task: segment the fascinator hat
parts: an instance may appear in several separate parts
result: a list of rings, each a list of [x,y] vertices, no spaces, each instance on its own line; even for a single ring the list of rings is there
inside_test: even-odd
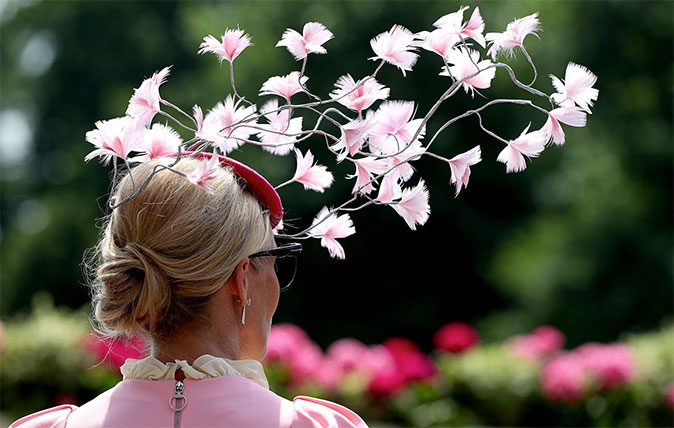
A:
[[[240,180],[245,189],[255,196],[258,201],[270,212],[270,219],[271,227],[274,228],[279,224],[283,216],[283,208],[281,199],[274,187],[260,174],[250,167],[240,162],[225,156],[208,152],[193,153],[188,151],[181,154],[185,156],[192,156],[199,159],[210,159],[214,156],[218,158],[220,166],[225,168],[229,167]]]
[[[528,34],[536,35],[541,28],[537,13],[511,21],[503,33],[493,32],[483,34],[485,24],[477,6],[466,23],[463,18],[466,6],[437,20],[432,31],[413,32],[398,24],[372,38],[369,44],[376,55],[367,59],[378,63],[372,72],[357,80],[348,73],[336,78],[333,91],[322,98],[308,88],[307,61],[311,54],[324,54],[328,51],[322,45],[333,39],[333,33],[319,22],[308,22],[300,32],[288,28],[276,46],[285,47],[301,65],[300,70],[268,78],[259,89],[260,107],[238,93],[235,84],[233,61],[251,45],[251,37],[240,29],[226,29],[221,39],[208,35],[199,46],[198,54],[215,54],[220,63],[229,62],[231,93],[205,113],[197,103],[190,114],[161,96],[160,90],[171,71],[171,65],[146,78],[134,91],[123,117],[96,122],[96,129],[86,132],[86,140],[95,146],[84,161],[98,157],[105,165],[111,160],[124,162],[130,171],[130,162],[145,162],[156,157],[173,156],[177,159],[187,155],[200,158],[204,161],[190,174],[173,170],[170,164],[154,170],[168,169],[181,175],[210,193],[209,182],[218,166],[230,167],[246,187],[270,213],[270,222],[278,231],[284,209],[276,190],[294,183],[303,185],[304,190],[322,193],[338,179],[308,147],[310,137],[316,136],[314,144],[325,145],[329,153],[321,152],[321,157],[355,168],[355,172],[343,178],[355,181],[350,196],[340,203],[325,203],[311,221],[299,226],[296,233],[276,235],[288,239],[317,238],[334,258],[345,259],[345,252],[339,241],[357,233],[350,214],[369,206],[389,206],[413,230],[426,223],[431,213],[429,190],[416,162],[423,157],[435,159],[446,169],[450,184],[455,186],[455,196],[467,188],[472,168],[482,161],[482,147],[459,140],[438,138],[445,129],[469,116],[477,115],[481,130],[501,149],[495,161],[505,164],[505,173],[518,173],[528,168],[528,159],[537,158],[548,147],[566,143],[562,126],[583,127],[598,96],[597,76],[583,66],[569,61],[563,81],[550,74],[555,93],[549,94],[533,87],[539,74],[523,43]],[[443,57],[439,83],[447,77],[446,88],[427,112],[421,116],[418,101],[389,99],[395,90],[377,81],[377,74],[386,64],[398,67],[404,76],[411,71],[422,51]],[[482,105],[450,118],[436,129],[431,119],[450,98],[461,96],[461,90],[470,97],[490,89],[497,69],[504,69],[515,86],[523,91],[524,99],[490,98]],[[226,156],[244,146],[255,146],[280,157],[295,153],[296,171],[291,178],[274,186],[253,169]],[[544,123],[540,129],[532,128],[533,122],[518,124],[519,137],[501,136],[488,129],[481,115],[486,109],[499,104],[526,106]],[[511,58],[520,50],[533,69],[534,79],[528,84],[523,83],[507,63],[499,61],[498,57]],[[167,124],[152,121],[159,114],[182,128],[182,135]],[[450,157],[443,154],[447,149],[434,150],[446,142],[458,143]],[[142,191],[144,183],[130,196],[112,205],[113,209]],[[306,125],[316,114],[313,128]]]

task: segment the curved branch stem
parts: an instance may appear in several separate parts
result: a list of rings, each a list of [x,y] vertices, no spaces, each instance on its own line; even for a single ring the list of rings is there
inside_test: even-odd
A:
[[[166,100],[162,99],[159,99],[161,103],[172,108],[188,118],[192,121],[196,129],[197,127],[198,129],[198,125],[196,121],[193,117],[182,110],[182,109]]]
[[[233,62],[231,61],[229,62],[230,66],[229,68],[230,72],[230,83],[233,91],[236,98],[246,103],[250,106],[254,104],[253,103],[249,101],[244,97],[240,96],[236,88],[235,84],[234,71]]]
[[[523,45],[519,46],[525,56],[527,60],[531,66],[534,74],[533,78],[531,82],[528,86],[532,86],[535,82],[537,78],[537,70],[535,65],[532,59]]]
[[[160,110],[158,113],[161,115],[166,117],[172,120],[181,126],[181,127],[186,129],[192,132],[196,132],[196,130],[184,124],[178,120],[168,113]]]
[[[120,201],[113,204],[112,201],[109,201],[109,207],[114,210],[136,196],[145,189],[153,177],[160,171],[164,170],[168,170],[184,177],[188,176],[183,172],[172,168],[181,160],[182,156],[182,151],[179,149],[178,155],[177,155],[175,160],[169,165],[156,165],[153,170],[139,187],[129,195]],[[129,175],[133,175],[130,169],[129,170]],[[134,179],[131,177],[132,181]],[[134,187],[135,189],[135,182]],[[128,162],[127,165],[128,168]]]
[[[477,114],[490,106],[498,104],[508,103],[524,105],[528,105],[546,114],[548,113],[546,110],[538,106],[529,100],[509,99],[497,99],[488,102],[476,109],[466,111],[466,112],[451,119],[444,123],[435,133],[428,143],[426,147],[428,149],[436,139],[440,133],[453,123],[459,120],[467,117],[473,114]]]

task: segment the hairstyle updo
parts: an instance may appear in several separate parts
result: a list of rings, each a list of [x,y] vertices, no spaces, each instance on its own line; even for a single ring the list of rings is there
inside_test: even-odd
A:
[[[111,337],[140,334],[159,338],[170,337],[177,329],[187,327],[198,328],[197,323],[211,296],[222,287],[243,258],[260,250],[272,240],[269,216],[255,197],[246,191],[230,168],[221,168],[215,177],[207,182],[214,192],[210,194],[184,177],[167,170],[158,171],[141,192],[115,209],[107,219],[101,238],[95,250],[90,283],[95,318],[99,331]],[[133,193],[146,179],[157,165],[168,164],[173,160],[159,158],[137,166],[119,182],[114,191],[113,202],[120,201]],[[173,168],[189,174],[196,168],[200,160],[185,157]]]

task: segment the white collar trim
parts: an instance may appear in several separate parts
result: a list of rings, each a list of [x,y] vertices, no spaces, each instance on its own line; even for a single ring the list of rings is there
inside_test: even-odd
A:
[[[196,359],[191,366],[184,360],[176,360],[172,362],[164,363],[151,356],[140,360],[128,358],[120,369],[124,380],[130,379],[153,380],[175,380],[175,371],[180,368],[187,379],[201,379],[222,376],[238,376],[250,379],[269,390],[269,386],[261,362],[254,360],[232,360],[204,354]]]

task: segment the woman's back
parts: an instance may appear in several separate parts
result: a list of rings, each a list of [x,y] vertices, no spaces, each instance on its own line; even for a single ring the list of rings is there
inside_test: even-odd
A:
[[[114,200],[127,200],[111,213],[100,241],[91,286],[97,327],[111,337],[133,337],[139,334],[148,340],[148,357],[142,360],[128,359],[121,369],[125,379],[84,406],[63,406],[31,415],[16,422],[11,427],[33,428],[182,427],[295,427],[367,427],[355,413],[336,404],[302,396],[291,402],[269,391],[260,360],[264,360],[272,317],[278,304],[281,288],[277,265],[285,256],[293,260],[302,249],[299,243],[277,246],[273,232],[283,213],[280,198],[273,187],[259,174],[245,166],[214,154],[204,154],[210,169],[208,193],[185,178],[202,166],[198,158],[181,159],[158,158],[138,166],[117,184]],[[152,174],[156,167],[169,165],[180,174],[163,170],[147,182],[143,190],[132,197],[139,183]],[[284,280],[285,287],[292,281],[292,275]]]
[[[206,379],[185,379],[183,393],[188,401],[176,419],[176,412],[169,407],[169,401],[175,393],[176,381],[170,380],[157,381],[132,379],[123,381],[79,408],[62,406],[51,411],[45,411],[39,416],[32,415],[18,421],[10,427],[30,428],[45,427],[87,428],[128,427],[223,427],[252,428],[281,427],[285,428],[316,427],[366,427],[362,419],[353,412],[334,403],[309,397],[298,397],[292,402],[279,396],[248,379],[236,376],[220,376]],[[173,407],[181,406],[173,400]]]

